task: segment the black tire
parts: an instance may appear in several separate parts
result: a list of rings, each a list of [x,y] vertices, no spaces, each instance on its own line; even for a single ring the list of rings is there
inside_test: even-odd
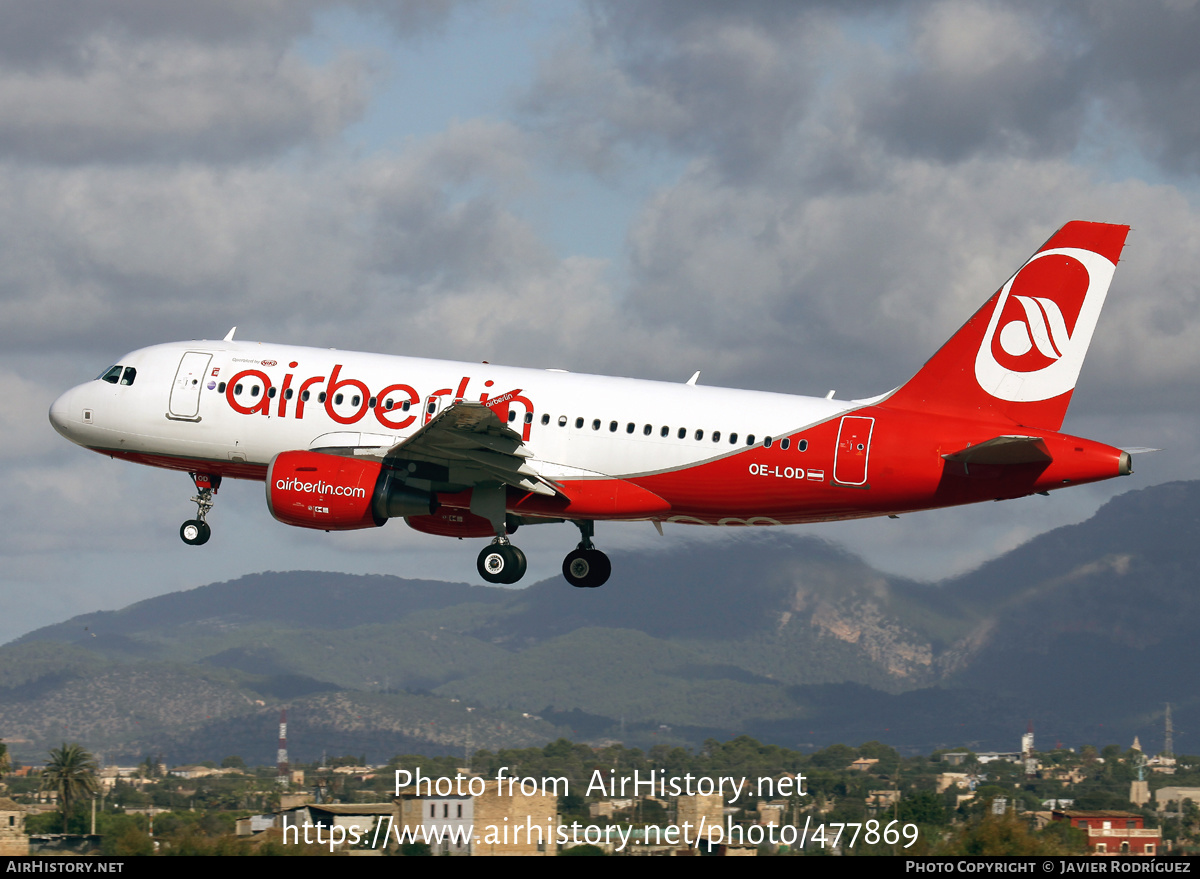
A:
[[[198,520],[188,520],[180,527],[180,536],[184,543],[194,546],[203,545],[208,541],[211,535],[211,528],[205,522]]]
[[[502,544],[495,544],[487,546],[478,556],[477,571],[484,580],[491,583],[508,584],[517,582],[526,572],[527,562],[524,553],[515,546]]]
[[[567,555],[564,560],[562,569],[564,578],[573,586],[580,588],[595,588],[604,584],[611,576],[611,564],[606,554],[596,549],[576,549]]]
[[[512,571],[511,579],[504,581],[510,584],[518,582],[525,574],[527,570],[527,559],[522,550],[515,546],[509,544],[508,548],[514,556],[515,562]]]

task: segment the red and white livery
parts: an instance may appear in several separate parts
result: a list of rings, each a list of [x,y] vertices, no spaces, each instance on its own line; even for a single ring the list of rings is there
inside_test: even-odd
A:
[[[707,387],[692,380],[679,384],[238,341],[170,343],[134,351],[95,380],[67,391],[52,406],[49,419],[64,437],[103,454],[192,474],[199,514],[180,528],[185,543],[204,544],[211,534],[206,518],[223,477],[264,480],[270,513],[286,524],[329,531],[376,527],[397,516],[417,530],[446,536],[492,538],[479,557],[479,574],[490,582],[513,583],[525,572],[525,556],[508,538],[522,524],[571,521],[583,537],[562,566],[573,586],[598,586],[610,576],[609,559],[591,544],[596,520],[642,520],[713,525],[777,525],[875,516],[1023,496],[1129,474],[1130,454],[1119,449],[1059,432],[1129,227],[1074,221],[1058,231],[905,385],[873,399],[846,401]]]

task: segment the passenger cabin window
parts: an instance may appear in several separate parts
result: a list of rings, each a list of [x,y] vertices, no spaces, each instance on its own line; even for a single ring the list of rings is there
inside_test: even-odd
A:
[[[509,410],[507,420],[510,422],[514,422],[516,419],[517,413],[513,410]]]
[[[789,448],[790,442],[789,438],[785,438],[781,440],[780,445],[781,449],[786,450]]]
[[[632,434],[635,429],[635,424],[631,422],[627,423],[626,430],[627,434]]]
[[[227,386],[223,381],[218,384],[217,389],[219,394],[224,394]]]
[[[97,379],[113,384],[117,384],[119,381],[122,373],[123,367],[118,365],[110,368]]]
[[[129,386],[133,385],[136,377],[136,369],[132,367],[126,367],[122,376],[120,384],[124,386]],[[193,384],[196,384],[196,380],[193,378]]]
[[[576,429],[580,429],[583,427],[584,421],[583,417],[578,417],[575,421],[575,425]]]
[[[310,391],[306,390],[301,392],[300,399],[305,402],[309,401],[310,397]]]
[[[618,428],[618,422],[614,421],[611,421],[609,427],[610,432],[616,432]]]
[[[687,428],[681,427],[678,431],[677,435],[680,440],[685,439],[687,434]]]
[[[268,389],[267,396],[272,399],[275,398],[277,392],[275,387],[273,386]]]
[[[558,422],[558,426],[565,427],[568,421],[567,416],[559,416]]]
[[[600,419],[594,419],[592,423],[592,430],[597,431],[601,428],[601,423]]]
[[[660,436],[665,438],[669,436],[670,430],[669,426],[663,426],[660,431]]]
[[[703,439],[704,435],[704,430],[700,429],[695,431],[694,438],[698,441]]]
[[[772,437],[768,437],[764,438],[764,448],[771,448],[773,443]]]
[[[293,389],[289,388],[284,391],[284,398],[287,400],[291,400],[294,395]]]
[[[548,425],[550,420],[549,414],[543,414],[541,421],[541,425]]]
[[[751,434],[747,436],[746,444],[749,446],[753,446],[755,443],[755,435]]]
[[[735,432],[730,434],[729,441],[731,445],[735,445],[738,440],[738,434]]]
[[[806,439],[802,439],[797,442],[797,450],[801,452],[805,452],[808,447],[808,442]]]
[[[533,420],[533,412],[527,412],[524,417],[524,424],[531,424]]]

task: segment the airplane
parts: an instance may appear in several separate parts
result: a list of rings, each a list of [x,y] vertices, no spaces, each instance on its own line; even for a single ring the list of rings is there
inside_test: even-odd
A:
[[[611,562],[593,543],[596,521],[647,521],[726,526],[781,525],[871,517],[1026,496],[1132,473],[1131,452],[1059,432],[1130,227],[1073,220],[1058,230],[906,384],[873,398],[848,401],[702,386],[697,377],[674,383],[234,340],[235,327],[223,340],[162,344],[131,352],[93,381],[66,391],[50,407],[50,422],[68,440],[114,458],[190,473],[198,514],[179,529],[184,543],[202,546],[212,534],[207,518],[223,478],[264,481],[269,512],[284,524],[328,531],[375,528],[396,517],[424,534],[491,539],[478,556],[477,573],[489,583],[515,584],[527,570],[526,556],[509,538],[520,526],[571,521],[582,539],[563,561],[563,577],[576,588],[598,587],[610,578]]]

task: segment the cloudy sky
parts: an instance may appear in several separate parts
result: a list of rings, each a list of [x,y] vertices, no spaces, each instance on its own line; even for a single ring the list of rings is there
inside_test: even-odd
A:
[[[318,568],[471,580],[478,543],[420,536],[395,523],[372,533],[329,535],[290,529],[271,520],[258,483],[226,483],[211,519],[215,538],[201,551],[182,546],[177,527],[194,513],[187,476],[112,461],[67,444],[45,420],[52,399],[139,346],[181,339],[222,337],[236,323],[241,338],[680,380],[700,368],[703,383],[852,398],[899,385],[1062,223],[1075,217],[1134,226],[1064,429],[1118,445],[1165,448],[1139,460],[1133,478],[1032,499],[890,520],[795,529],[840,542],[886,569],[930,579],[960,570],[1050,527],[1081,520],[1116,492],[1199,474],[1200,279],[1200,10],[1194,0],[1039,2],[563,2],[559,0],[193,0],[183,5],[144,0],[0,0],[0,375],[7,390],[0,398],[0,585],[6,597],[0,639],[75,614],[264,569]],[[602,547],[666,546],[690,539],[721,539],[743,552],[738,535],[631,525],[600,527]],[[544,528],[522,538],[534,578],[554,574],[575,530]]]

